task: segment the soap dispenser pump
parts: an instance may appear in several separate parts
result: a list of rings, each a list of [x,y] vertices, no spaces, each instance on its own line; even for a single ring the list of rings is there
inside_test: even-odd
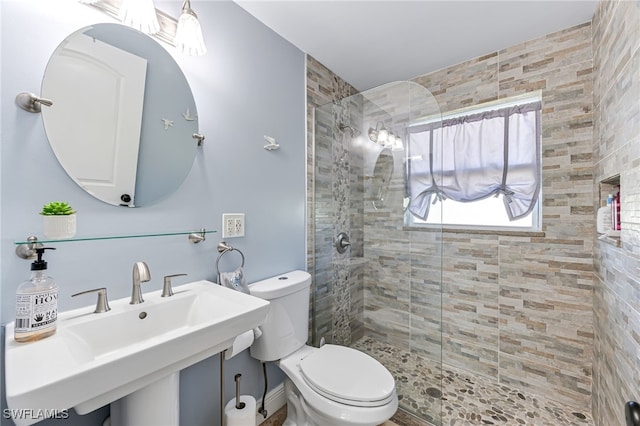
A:
[[[37,259],[31,265],[31,277],[19,285],[16,291],[16,314],[14,326],[14,339],[18,342],[27,342],[39,340],[52,335],[56,332],[57,324],[57,313],[58,287],[52,278],[46,275],[48,263],[42,259],[45,250],[56,250],[52,247],[40,247],[36,249]]]

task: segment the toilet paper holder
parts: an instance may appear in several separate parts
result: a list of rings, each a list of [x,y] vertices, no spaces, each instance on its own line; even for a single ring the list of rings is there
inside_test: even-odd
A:
[[[235,382],[236,386],[236,401],[235,408],[238,409],[244,409],[246,404],[245,403],[240,401],[240,382],[241,374],[236,374],[234,377]]]
[[[229,401],[224,408],[224,415],[221,424],[231,426],[256,426],[256,401],[254,397],[250,395],[240,395],[240,382],[241,374],[236,374],[235,377],[236,389],[235,398]]]

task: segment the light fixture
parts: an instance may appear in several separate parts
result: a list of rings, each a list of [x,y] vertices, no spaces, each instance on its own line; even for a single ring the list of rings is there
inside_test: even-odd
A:
[[[391,147],[392,151],[400,151],[404,149],[404,146],[400,137],[398,135],[395,140],[395,142]]]
[[[179,52],[191,56],[200,56],[206,54],[206,48],[200,23],[195,12],[191,9],[190,0],[183,0],[181,14],[178,20],[155,8],[153,0],[77,0],[80,2],[95,7],[107,14],[120,20],[124,24],[143,32],[154,36],[160,40],[176,47]]]
[[[387,129],[383,126],[378,132],[377,142],[382,145],[386,145],[388,138],[390,133],[388,129]]]
[[[369,139],[373,142],[377,142],[377,139],[378,133],[377,129],[369,128],[368,133]]]
[[[386,140],[385,146],[392,147],[395,145],[397,136],[393,133],[389,132],[388,136]]]
[[[384,146],[387,142],[390,133],[388,129],[384,125],[382,122],[378,122],[375,128],[369,128],[368,135],[371,141],[375,142]]]
[[[383,122],[378,122],[375,128],[369,128],[368,134],[370,141],[383,144],[386,139],[388,135],[388,130],[384,126]]]
[[[382,122],[378,122],[375,128],[369,128],[368,133],[369,138],[371,141],[381,145],[384,147],[390,148],[394,151],[403,150],[404,148],[402,141],[399,135],[397,135],[386,128]]]
[[[182,13],[179,18],[176,31],[175,44],[179,52],[192,56],[203,56],[206,52],[206,47],[204,41],[201,27],[196,14],[191,8],[190,0],[184,0],[182,7]]]
[[[157,17],[155,7],[152,0],[123,0],[119,13],[119,19],[125,24],[147,34],[155,34],[161,29]]]

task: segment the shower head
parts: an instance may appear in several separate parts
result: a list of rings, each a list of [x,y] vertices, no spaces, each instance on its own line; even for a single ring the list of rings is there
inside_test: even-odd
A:
[[[338,125],[338,129],[342,132],[343,132],[348,130],[351,134],[352,137],[355,137],[359,136],[361,132],[350,125],[343,123],[339,123]]]

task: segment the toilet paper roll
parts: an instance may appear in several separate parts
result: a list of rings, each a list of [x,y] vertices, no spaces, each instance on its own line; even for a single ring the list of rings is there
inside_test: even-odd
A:
[[[234,338],[232,346],[225,351],[225,359],[229,359],[251,346],[254,340],[254,330],[250,330]]]
[[[225,406],[224,414],[225,426],[256,426],[256,401],[254,397],[250,395],[240,395],[240,402],[246,405],[241,409],[236,408],[236,398],[231,399]]]

